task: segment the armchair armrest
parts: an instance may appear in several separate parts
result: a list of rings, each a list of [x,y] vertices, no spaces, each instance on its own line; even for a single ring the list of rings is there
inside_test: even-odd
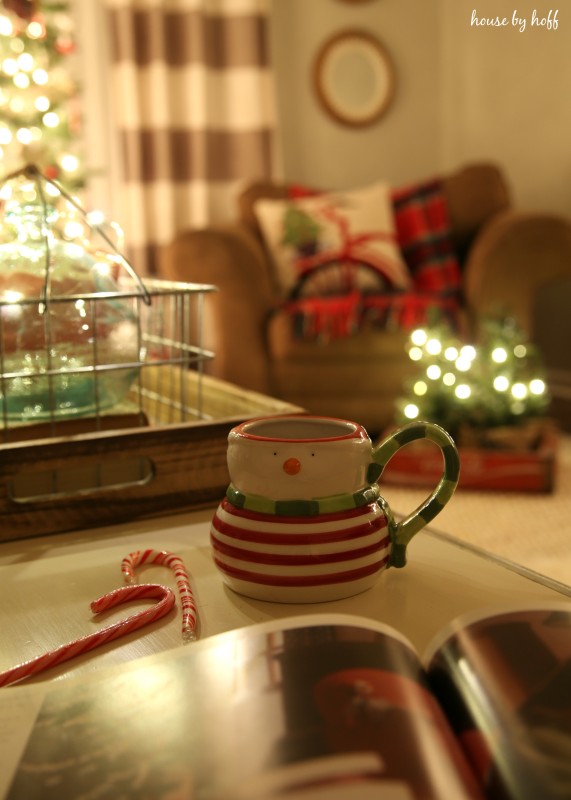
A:
[[[476,323],[478,316],[497,313],[510,313],[528,335],[533,335],[533,308],[535,294],[541,285],[556,278],[571,274],[571,219],[556,215],[530,212],[519,212],[508,210],[497,215],[485,226],[474,242],[467,259],[464,270],[464,287],[466,304],[471,317]]]
[[[273,296],[266,255],[260,242],[245,225],[234,224],[225,226],[183,231],[160,253],[159,266],[161,276],[171,280],[215,284],[220,291],[206,296],[204,319],[204,345],[215,352],[215,357],[209,366],[210,374],[249,389],[265,393],[269,393],[267,354],[264,331]]]

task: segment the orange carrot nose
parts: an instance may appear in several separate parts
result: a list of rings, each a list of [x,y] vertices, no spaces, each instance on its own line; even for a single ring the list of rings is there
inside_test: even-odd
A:
[[[289,475],[296,475],[301,469],[301,463],[295,458],[288,458],[283,464],[283,470]]]

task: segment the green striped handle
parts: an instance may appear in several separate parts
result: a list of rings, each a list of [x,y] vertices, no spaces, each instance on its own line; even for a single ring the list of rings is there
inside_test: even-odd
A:
[[[374,448],[373,453],[374,462],[380,469],[376,477],[377,481],[387,463],[400,448],[415,440],[427,439],[433,442],[441,449],[444,462],[442,477],[431,495],[410,514],[398,523],[392,522],[392,547],[390,565],[400,568],[406,564],[406,548],[412,537],[433,520],[451,498],[458,483],[460,468],[458,451],[451,436],[442,428],[436,424],[425,422],[416,422],[405,426],[390,435]]]

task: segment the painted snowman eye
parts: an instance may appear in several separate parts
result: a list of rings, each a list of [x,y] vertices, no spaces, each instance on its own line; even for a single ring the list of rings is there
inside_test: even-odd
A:
[[[277,456],[277,452],[275,450],[273,453],[274,456]]]

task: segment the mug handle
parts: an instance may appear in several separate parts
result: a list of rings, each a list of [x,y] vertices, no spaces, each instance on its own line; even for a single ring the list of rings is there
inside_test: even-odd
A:
[[[406,548],[413,536],[433,520],[451,498],[458,483],[460,468],[459,454],[452,438],[443,428],[433,423],[425,422],[416,422],[407,425],[392,433],[373,449],[374,468],[377,473],[372,482],[378,481],[386,465],[400,448],[414,440],[427,439],[435,443],[441,450],[444,461],[443,473],[437,486],[428,498],[400,522],[396,524],[386,502],[383,509],[387,514],[391,530],[392,544],[390,562],[390,566],[403,567],[406,563]]]

